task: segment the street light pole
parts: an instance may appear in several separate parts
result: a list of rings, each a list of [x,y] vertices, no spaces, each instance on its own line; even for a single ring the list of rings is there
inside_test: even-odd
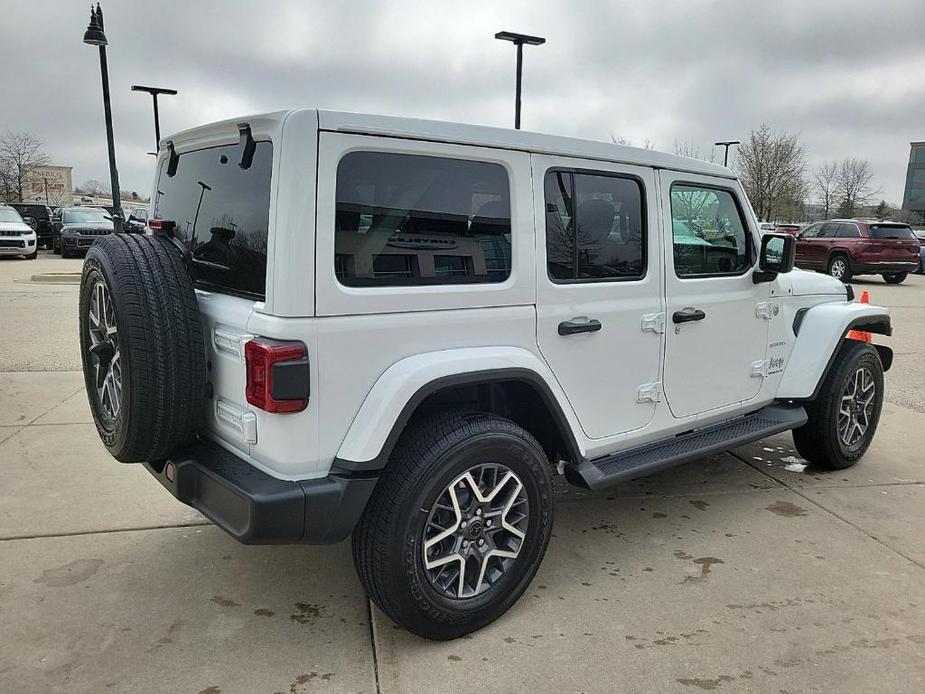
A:
[[[196,233],[196,228],[204,194],[207,190],[211,191],[212,187],[201,181],[197,182],[201,189],[199,199],[194,217],[193,224],[190,236],[190,248],[191,250],[195,247]]]
[[[728,154],[730,146],[742,144],[740,141],[724,141],[720,142],[715,142],[714,145],[719,146],[725,146],[724,155],[724,166],[728,166]]]
[[[108,42],[104,32],[103,15],[98,2],[95,9],[91,8],[90,22],[84,35],[83,41],[89,45],[99,46],[102,86],[111,182],[114,224],[117,231],[122,231],[123,214],[121,205],[120,192],[114,141],[106,48]]]
[[[169,95],[176,95],[178,90],[138,85],[133,85],[131,88],[132,91],[139,91],[148,93],[152,96],[153,102],[154,121],[156,141],[156,145],[155,150],[159,148],[160,134],[158,100],[158,95],[162,94]]]
[[[523,49],[523,44],[532,45],[541,45],[545,43],[545,38],[504,31],[495,34],[496,39],[513,42],[517,49],[516,60],[515,115],[514,129],[520,129],[521,117],[521,101]]]

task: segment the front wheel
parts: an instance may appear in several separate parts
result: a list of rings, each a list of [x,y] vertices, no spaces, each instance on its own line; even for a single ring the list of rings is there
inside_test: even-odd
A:
[[[828,265],[828,274],[831,276],[844,282],[848,282],[852,278],[852,273],[849,261],[844,255],[835,255],[830,261]]]
[[[446,412],[413,423],[404,431],[353,535],[353,556],[358,575],[371,600],[396,623],[422,637],[441,640],[459,637],[489,624],[507,611],[526,589],[538,569],[549,540],[553,520],[550,464],[540,445],[527,431],[507,419],[484,413]]]
[[[799,453],[816,467],[833,470],[851,467],[864,455],[876,432],[882,407],[884,389],[882,364],[876,349],[868,344],[852,340],[845,340],[815,399],[806,407],[809,418],[806,424],[792,432],[794,443]]]
[[[894,273],[887,273],[883,274],[883,278],[886,283],[895,285],[903,282],[907,278],[908,274],[907,272],[898,272]]]

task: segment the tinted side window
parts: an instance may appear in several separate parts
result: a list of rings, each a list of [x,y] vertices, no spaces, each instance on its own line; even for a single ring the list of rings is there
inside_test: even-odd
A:
[[[822,224],[813,224],[805,229],[800,236],[800,238],[813,238],[818,237],[822,229]]]
[[[821,231],[819,235],[820,238],[833,238],[837,235],[838,229],[840,225],[836,223],[826,223],[822,225]]]
[[[841,223],[837,225],[836,238],[859,238],[860,234],[855,224]]]
[[[744,273],[751,265],[751,242],[743,218],[732,193],[725,190],[690,184],[674,184],[671,188],[671,205],[675,271],[678,277],[689,277]]]
[[[252,164],[246,169],[240,168],[242,150],[237,144],[181,153],[176,173],[172,178],[166,174],[167,159],[162,160],[155,194],[154,217],[175,222],[177,235],[191,251],[194,281],[215,290],[262,299],[265,295],[271,173],[273,150],[271,142],[257,142]]]
[[[511,269],[511,221],[509,184],[506,170],[500,164],[436,157],[375,152],[351,152],[342,158],[337,169],[335,231],[335,275],[347,286],[395,286],[501,282],[509,277]]]
[[[638,279],[645,275],[645,226],[641,184],[634,179],[613,175],[551,171],[545,177],[546,229],[547,264],[549,277],[555,281]]]

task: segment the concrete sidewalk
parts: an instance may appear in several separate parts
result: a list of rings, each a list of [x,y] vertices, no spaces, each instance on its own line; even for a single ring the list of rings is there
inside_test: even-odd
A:
[[[91,424],[79,373],[5,373],[0,386],[0,691],[83,692],[413,692],[430,691],[641,692],[756,691],[919,692],[925,690],[925,485],[919,452],[925,448],[925,415],[888,404],[875,445],[860,466],[839,473],[787,472],[783,459],[793,454],[789,436],[778,437],[597,495],[560,486],[555,533],[541,571],[522,600],[501,620],[475,635],[449,643],[425,642],[400,630],[370,606],[354,576],[348,543],[327,547],[243,547],[167,495],[139,466],[120,465],[106,455]]]

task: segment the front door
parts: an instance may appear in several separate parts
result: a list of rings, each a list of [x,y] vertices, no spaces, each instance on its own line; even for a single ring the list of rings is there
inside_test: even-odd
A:
[[[537,234],[537,339],[539,349],[566,394],[587,437],[598,439],[644,428],[654,416],[658,401],[664,313],[655,174],[652,169],[599,162],[591,169],[588,161],[533,155],[533,172]]]
[[[757,263],[758,233],[743,211],[749,209],[739,186],[733,181],[679,173],[662,170],[659,175],[665,233],[666,316],[667,320],[664,380],[666,398],[673,416],[682,418],[733,405],[757,397],[762,384],[761,369],[767,346],[768,322],[761,312],[769,309],[770,284],[753,284],[752,273]]]

